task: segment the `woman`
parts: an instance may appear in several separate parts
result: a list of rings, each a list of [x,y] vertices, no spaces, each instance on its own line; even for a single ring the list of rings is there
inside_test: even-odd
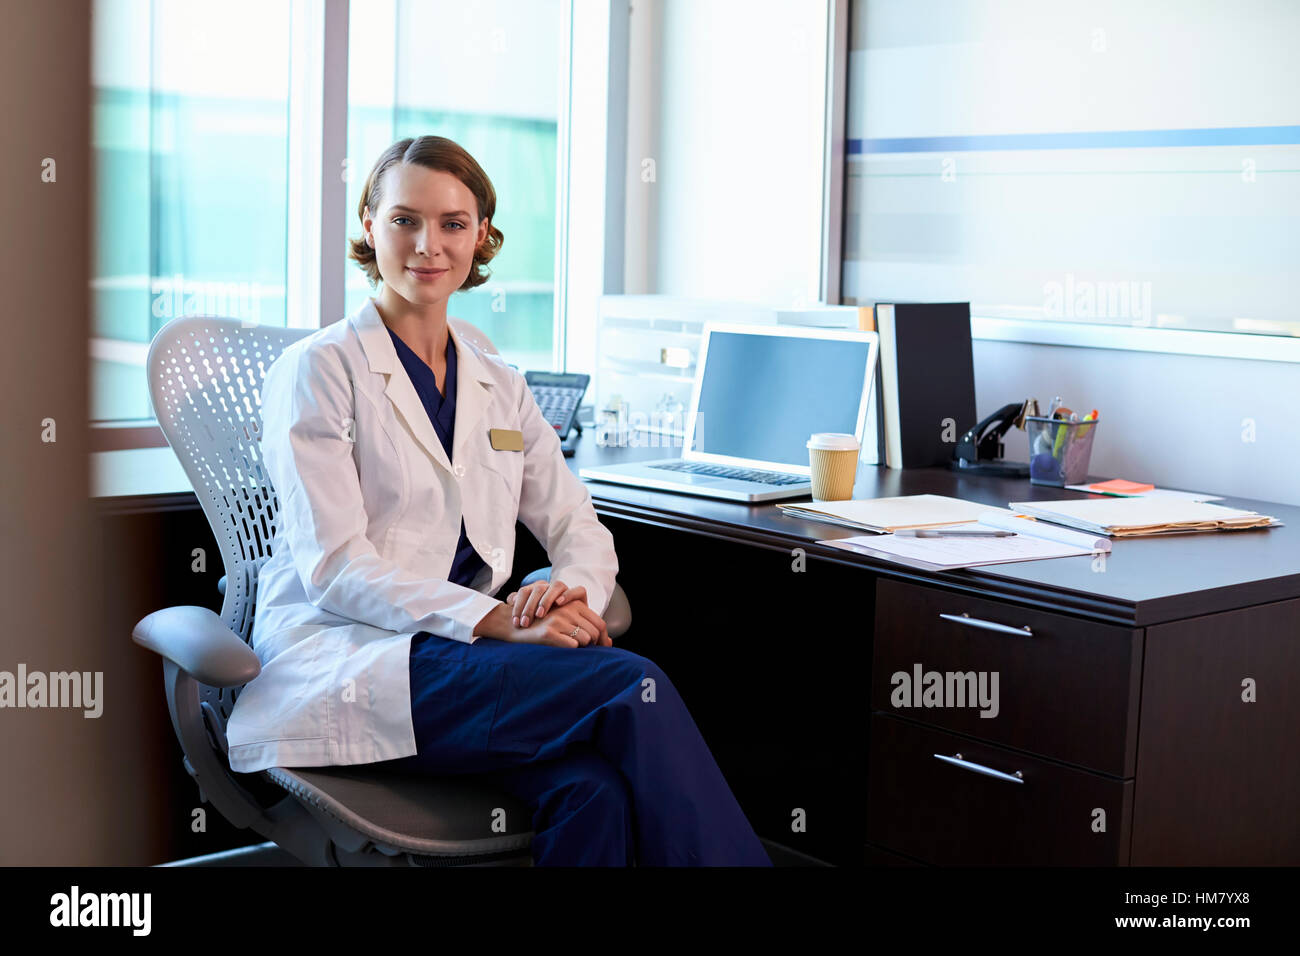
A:
[[[518,371],[457,334],[446,320],[450,295],[480,285],[504,238],[493,224],[496,191],[476,161],[449,139],[427,136],[396,142],[375,162],[358,207],[364,238],[351,241],[351,256],[383,290],[352,315],[289,346],[267,371],[262,394],[263,457],[282,507],[270,557],[260,572],[252,643],[264,667],[236,701],[227,729],[233,770],[384,762],[391,770],[487,774],[533,808],[534,860],[541,865],[771,865],[670,680],[651,660],[613,646],[603,618],[618,567],[611,534],[599,522],[584,484],[567,468],[557,437]],[[504,603],[491,596],[510,578],[517,518],[545,545],[552,578],[510,594]]]

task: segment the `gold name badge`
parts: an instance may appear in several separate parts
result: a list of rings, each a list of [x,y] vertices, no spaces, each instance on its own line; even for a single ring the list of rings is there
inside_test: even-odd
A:
[[[523,451],[522,431],[518,430],[491,428],[489,434],[492,448],[496,450],[504,450]]]

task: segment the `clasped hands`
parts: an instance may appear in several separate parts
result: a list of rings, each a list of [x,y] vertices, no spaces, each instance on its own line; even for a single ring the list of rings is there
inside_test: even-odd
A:
[[[504,602],[512,608],[512,623],[518,627],[545,627],[553,642],[566,646],[613,646],[604,619],[588,606],[586,588],[580,585],[570,588],[558,579],[535,581],[508,595]]]

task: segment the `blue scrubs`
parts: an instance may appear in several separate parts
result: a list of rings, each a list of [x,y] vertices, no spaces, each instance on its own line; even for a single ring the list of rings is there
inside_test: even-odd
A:
[[[445,349],[446,370],[444,384],[445,396],[438,391],[435,373],[404,341],[388,328],[399,357],[420,398],[450,461],[452,456],[454,434],[457,376],[457,361],[456,350],[449,333]],[[462,517],[459,540],[448,580],[468,587],[479,571],[486,566],[468,539],[464,522]]]
[[[463,773],[483,774],[532,808],[534,863],[539,866],[771,866],[771,862],[730,789],[686,707],[667,675],[648,659],[618,647],[563,648],[478,638],[473,645],[421,631],[412,638],[408,670],[417,755],[382,763],[388,768],[440,775]],[[456,354],[448,335],[445,397],[438,393],[434,373],[390,330],[395,346],[451,459],[456,389]],[[466,585],[484,565],[468,542],[462,518],[460,543],[449,579]],[[485,836],[491,835],[491,819],[484,815]]]

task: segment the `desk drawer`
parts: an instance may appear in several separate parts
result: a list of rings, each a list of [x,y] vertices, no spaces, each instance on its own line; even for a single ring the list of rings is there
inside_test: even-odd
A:
[[[868,841],[930,863],[945,865],[1127,865],[1134,782],[1110,778],[1015,753],[882,714],[871,715],[871,757],[868,792]],[[1018,777],[1017,783],[973,769],[971,765]],[[1099,811],[1104,811],[1104,832],[1095,831]],[[938,756],[967,761],[958,766]]]
[[[881,577],[877,584],[872,681],[873,709],[1120,777],[1134,776],[1142,632]]]

